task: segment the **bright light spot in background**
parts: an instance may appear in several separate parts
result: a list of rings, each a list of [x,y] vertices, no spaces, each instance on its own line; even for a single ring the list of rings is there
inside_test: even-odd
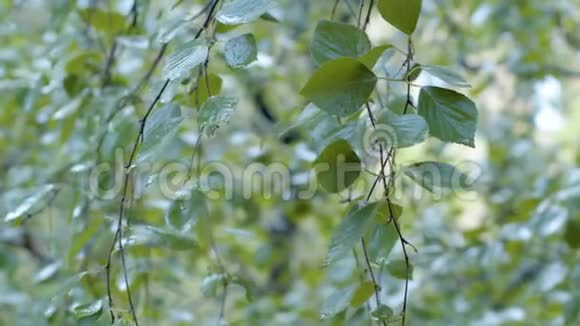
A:
[[[550,76],[535,84],[534,91],[535,93],[534,98],[536,106],[538,109],[534,119],[535,125],[540,131],[549,132],[553,132],[561,130],[564,126],[564,119],[560,111],[561,103],[561,95],[562,91],[560,82],[555,78]]]
[[[492,11],[493,7],[489,5],[485,4],[484,4],[477,8],[477,9],[471,17],[470,21],[472,26],[476,27],[481,26],[484,24],[492,13]]]

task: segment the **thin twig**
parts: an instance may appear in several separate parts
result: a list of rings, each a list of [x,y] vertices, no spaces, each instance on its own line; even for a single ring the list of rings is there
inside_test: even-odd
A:
[[[357,18],[357,28],[360,28],[361,26],[362,17],[363,13],[364,5],[364,0],[359,0],[359,10]]]
[[[395,228],[400,241],[405,262],[406,274],[404,289],[403,305],[401,314],[402,318],[402,326],[405,325],[408,300],[409,274],[410,267],[409,256],[407,250],[407,245],[411,246],[415,251],[416,249],[413,245],[404,238],[399,223],[392,207],[392,202],[390,198],[390,193],[393,189],[394,185],[395,163],[396,151],[392,148],[392,154],[390,154],[390,168],[391,174],[390,183],[389,185],[384,177],[382,179],[389,215],[389,222],[393,222]],[[409,37],[408,44],[408,50],[405,62],[407,73],[408,76],[413,58],[413,48],[411,39]],[[407,111],[409,106],[413,106],[411,99],[410,88],[410,84],[408,81],[407,86],[406,102],[404,112],[405,114]],[[380,151],[381,162],[383,162],[384,151],[381,146]],[[381,167],[381,175],[385,176],[383,164]],[[369,113],[372,117],[372,113],[369,109]]]
[[[214,239],[213,230],[209,234],[210,245],[214,253],[216,262],[223,276],[222,281],[222,285],[223,289],[220,301],[220,310],[218,318],[217,325],[221,325],[225,317],[229,280],[229,275],[226,268]],[[212,96],[208,71],[210,54],[213,47],[215,36],[215,24],[208,49],[208,54],[202,66],[202,76],[205,82],[208,99]],[[198,154],[197,176],[200,177],[201,171],[202,139],[203,135],[204,126],[200,126],[200,133],[196,147],[196,151]],[[202,30],[205,30],[214,20],[212,16],[217,7],[219,0],[215,0],[214,4],[213,4],[203,25]],[[197,90],[199,91],[199,78],[198,80]],[[198,97],[196,97],[196,98],[198,102]]]
[[[220,326],[222,321],[225,317],[225,313],[228,291],[229,279],[229,275],[226,269],[225,265],[222,260],[214,238],[213,231],[209,232],[209,238],[210,246],[214,254],[216,263],[222,275],[222,285],[223,289],[221,298],[220,299],[220,309],[217,322],[217,326]]]
[[[115,37],[112,44],[107,56],[104,67],[103,72],[102,86],[103,88],[109,84],[110,83],[111,75],[111,69],[113,68],[115,61],[116,57],[115,59],[116,52],[118,45],[117,38]]]
[[[122,238],[123,234],[123,230],[122,226],[123,222],[128,189],[129,180],[135,157],[136,156],[139,144],[139,140],[143,138],[146,123],[149,116],[160,99],[169,84],[170,80],[167,79],[146,112],[144,116],[141,120],[140,129],[127,162],[124,167],[125,169],[123,186],[122,191],[122,196],[120,202],[120,206],[115,235],[111,246],[108,255],[107,263],[105,267],[106,269],[107,297],[108,295],[109,306],[112,322],[114,322],[115,318],[112,308],[113,304],[111,289],[110,273],[112,257],[117,241],[119,245],[119,253],[121,257],[122,266],[127,295],[132,316],[135,323],[138,326],[138,321],[130,289],[128,282],[124,250]]]
[[[405,62],[406,66],[406,80],[409,76],[409,72],[410,74],[414,54],[412,42],[411,38],[409,36],[407,44],[407,54]],[[411,84],[408,80],[407,85],[406,101],[403,114],[406,114],[410,105],[412,106],[413,104],[411,98],[411,94],[410,92]]]
[[[334,20],[334,19],[338,5],[340,1],[341,0],[335,0],[334,4],[331,11],[330,19],[331,21]]]
[[[398,222],[395,216],[392,208],[392,204],[390,200],[391,199],[387,199],[387,203],[389,211],[390,219],[393,223],[400,241],[403,254],[405,262],[406,272],[405,276],[404,294],[402,312],[401,311],[402,319],[402,325],[405,326],[406,317],[406,313],[408,298],[409,274],[410,264],[409,260],[409,256],[406,249],[406,245],[410,244],[403,236]]]
[[[133,28],[134,28],[137,26],[139,13],[138,12],[138,0],[133,0],[133,3],[130,12],[130,14],[132,18],[130,27]]]
[[[346,4],[348,9],[349,9],[350,14],[353,18],[357,18],[355,17],[357,16],[355,10],[349,0],[345,0],[344,3]]]
[[[159,50],[154,60],[146,73],[135,87],[132,92],[132,95],[136,93],[148,82],[155,70],[159,64],[166,51],[168,43],[164,43]]]
[[[411,246],[416,252],[416,248],[404,238],[397,218],[394,214],[393,206],[390,196],[390,192],[394,189],[395,169],[395,159],[396,155],[395,146],[391,147],[386,158],[382,144],[379,144],[380,162],[380,171],[373,184],[367,196],[367,201],[370,199],[378,183],[382,181],[385,198],[389,213],[389,222],[393,222],[395,228],[401,245],[405,262],[406,274],[404,289],[404,294],[402,310],[402,326],[404,326],[406,321],[406,314],[408,298],[409,276],[410,265],[408,252],[406,246]],[[401,68],[406,67],[406,79],[408,78],[413,59],[414,52],[411,38],[409,37],[407,45],[407,51],[405,60]],[[406,115],[409,106],[414,107],[412,102],[410,93],[411,83],[407,80],[407,84],[406,101],[404,111]],[[376,129],[376,120],[367,101],[366,107],[372,127]],[[373,3],[371,2],[363,30],[366,29],[371,14]],[[390,163],[390,174],[389,183],[387,183],[385,169],[387,163]],[[366,249],[363,236],[362,242],[364,251]],[[370,270],[371,278],[374,280],[372,269]],[[376,290],[375,293],[378,299],[378,293]],[[386,326],[386,321],[382,323]],[[370,269],[371,265],[367,262]]]
[[[208,14],[202,26],[198,31],[196,34],[194,39],[198,39],[201,35],[208,27],[211,22],[214,15],[214,13],[217,8],[217,6],[220,2],[220,0],[211,0],[213,1]]]
[[[381,306],[380,294],[381,288],[379,284],[378,284],[374,274],[370,260],[368,254],[365,238],[363,236],[361,239],[361,243],[365,260],[369,273],[370,276],[374,286],[374,291],[375,299],[377,307]],[[387,326],[387,322],[384,320],[382,320],[382,325]]]
[[[222,321],[225,317],[225,311],[227,298],[228,288],[228,276],[224,275],[222,279],[222,282],[223,290],[220,302],[220,310],[218,319],[217,326],[221,326]]]
[[[133,320],[135,325],[139,325],[127,275],[126,261],[123,243],[123,222],[129,182],[131,172],[140,141],[144,140],[144,132],[147,120],[149,116],[165,91],[171,80],[167,78],[140,122],[140,127],[125,168],[122,196],[120,202],[119,214],[117,220],[116,230],[113,241],[108,254],[107,263],[105,267],[106,271],[106,280],[107,294],[111,318],[114,324],[115,318],[113,310],[113,301],[111,287],[111,277],[110,279],[112,257],[115,247],[118,241],[124,278],[129,305]],[[168,44],[163,44],[152,64],[147,72],[130,94],[135,95],[151,77],[154,71],[158,65],[166,50]],[[212,20],[215,11],[220,0],[209,0],[207,6],[212,6],[202,27],[195,35],[195,39],[198,39],[207,28]],[[118,109],[107,118],[108,122],[115,115]],[[122,99],[119,103],[125,103]],[[100,140],[99,144],[103,143]]]
[[[353,248],[352,250],[355,261],[358,269],[360,269],[360,274],[359,278],[361,282],[361,283],[365,281],[366,281],[366,270],[363,268],[358,255],[356,248]],[[365,304],[365,308],[367,312],[371,313],[371,307],[368,301]],[[372,320],[373,319],[369,319],[369,325],[373,326],[374,324]]]
[[[363,30],[366,30],[370,21],[371,16],[373,7],[374,5],[374,0],[370,0],[369,6],[367,12],[365,20],[363,27]]]

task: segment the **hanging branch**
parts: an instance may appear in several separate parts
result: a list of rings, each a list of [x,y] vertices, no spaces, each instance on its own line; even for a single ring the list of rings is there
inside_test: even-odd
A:
[[[171,79],[166,79],[161,88],[148,108],[140,123],[139,131],[135,140],[129,157],[124,169],[124,175],[121,199],[119,205],[119,213],[117,218],[116,229],[112,244],[108,253],[107,263],[105,267],[106,271],[106,280],[107,294],[111,318],[114,324],[115,318],[113,310],[113,301],[111,287],[111,276],[110,278],[112,257],[115,248],[118,242],[122,270],[129,306],[133,321],[136,326],[139,325],[135,307],[128,280],[125,254],[123,243],[123,223],[128,190],[129,181],[135,158],[137,154],[139,143],[143,141],[144,137],[144,132],[147,120],[150,115],[171,81]],[[158,65],[166,49],[166,44],[164,44],[155,59],[149,70],[137,86],[135,92],[147,82]],[[214,13],[220,0],[211,0],[211,6],[208,14],[202,26],[195,36],[197,40],[207,28],[213,19]]]
[[[389,223],[393,223],[399,239],[403,253],[405,263],[406,273],[403,303],[401,315],[402,319],[402,325],[405,325],[406,319],[406,313],[408,301],[408,296],[410,261],[407,249],[408,245],[416,251],[418,250],[409,242],[405,239],[402,233],[401,228],[394,213],[393,204],[390,198],[390,194],[394,189],[394,185],[396,162],[396,151],[393,146],[385,159],[384,149],[380,143],[379,149],[381,165],[379,174],[376,178],[367,196],[367,201],[371,197],[379,181],[382,181],[384,193],[389,215]],[[413,47],[411,39],[409,37],[406,58],[403,64],[406,69],[406,77],[410,72],[413,59]],[[409,107],[414,107],[411,98],[410,89],[411,85],[410,81],[407,81],[406,104],[405,103],[404,113],[407,113]],[[376,128],[376,120],[367,102],[366,107],[373,128]],[[389,183],[387,183],[385,169],[387,162],[390,167],[390,172]],[[364,238],[363,240],[363,249],[365,249]]]
[[[125,257],[124,248],[122,240],[123,234],[123,222],[129,182],[131,172],[140,141],[143,137],[146,123],[149,116],[165,91],[170,81],[171,80],[167,79],[146,112],[144,116],[141,120],[139,132],[135,140],[129,157],[124,169],[124,175],[122,192],[122,196],[120,202],[115,235],[111,246],[109,250],[106,267],[106,275],[107,293],[112,322],[116,319],[112,310],[113,304],[111,289],[110,273],[112,256],[116,245],[118,242],[126,291],[133,320],[137,326],[139,326],[128,280]]]
[[[377,307],[381,306],[380,294],[381,288],[376,279],[373,270],[369,257],[365,238],[364,235],[361,239],[361,244],[366,264],[372,281],[374,286],[374,291],[375,299]],[[382,144],[378,144],[380,145],[380,156],[381,168],[378,176],[377,176],[373,185],[367,196],[367,201],[369,200],[380,179],[386,184],[385,166],[387,160],[383,159],[384,154]],[[374,130],[376,127],[376,121],[369,106],[368,101],[365,105],[373,128]],[[382,325],[387,326],[387,322],[384,320],[382,320]]]
[[[217,323],[218,326],[222,324],[222,320],[224,320],[227,300],[229,281],[229,275],[223,261],[222,260],[214,238],[213,231],[209,231],[209,238],[210,246],[215,256],[215,260],[222,276],[222,294],[220,300],[220,308]],[[209,59],[214,42],[215,36],[215,28],[214,26],[206,59],[200,68],[202,73],[198,78],[197,84],[195,87],[196,92],[198,93],[196,97],[196,106],[199,106],[199,83],[200,77],[204,79],[208,96],[208,98],[212,96],[209,77],[208,73]],[[189,177],[191,177],[191,168],[193,165],[193,159],[196,153],[198,154],[197,167],[198,177],[201,172],[201,160],[202,140],[204,127],[200,126],[200,134],[196,142],[196,147],[191,159]],[[207,30],[210,24],[214,23],[215,21],[214,13],[220,1],[221,0],[214,0],[214,1],[210,8],[206,19],[202,27],[196,35],[197,39],[203,31]]]
[[[394,146],[390,148],[389,152],[385,155],[385,150],[382,144],[379,144],[380,165],[380,169],[367,195],[367,202],[371,197],[379,182],[382,182],[385,200],[386,200],[388,212],[388,223],[392,222],[396,230],[402,249],[405,262],[406,274],[404,289],[404,294],[402,310],[401,314],[402,318],[402,325],[404,326],[406,321],[406,314],[408,298],[409,274],[410,267],[409,256],[407,250],[407,246],[411,246],[416,252],[416,248],[404,238],[398,221],[394,213],[393,204],[391,200],[390,195],[394,189],[394,185],[396,162],[396,151]],[[375,278],[371,263],[368,256],[366,242],[363,236],[361,242],[365,259],[371,279],[375,287],[375,300],[378,307],[381,303],[379,293],[381,289]],[[414,54],[411,38],[408,39],[406,57],[402,67],[406,67],[406,76],[408,76],[411,69]],[[405,82],[407,83],[405,108],[403,113],[406,113],[409,106],[414,107],[411,98],[410,90],[411,86],[410,81],[405,78]],[[376,120],[368,102],[365,105],[373,130],[376,129]],[[371,0],[362,30],[366,30],[372,13],[372,9],[374,4]],[[385,169],[388,163],[390,168],[389,181],[387,183],[387,175]],[[388,324],[383,319],[382,324],[385,326]]]

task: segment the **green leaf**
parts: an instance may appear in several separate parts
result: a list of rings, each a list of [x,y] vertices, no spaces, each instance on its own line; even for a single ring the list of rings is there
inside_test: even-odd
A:
[[[383,304],[382,304],[376,308],[372,311],[371,316],[375,319],[383,321],[389,321],[394,315],[394,311],[389,307]]]
[[[163,78],[173,80],[177,79],[190,72],[194,68],[203,62],[204,62],[208,55],[208,46],[203,40],[194,40],[186,43],[177,48],[176,50],[167,57],[165,66],[162,72]]]
[[[213,136],[216,130],[220,127],[228,123],[238,103],[237,99],[233,97],[221,96],[213,96],[206,101],[200,110],[198,117],[198,123],[204,128],[205,132],[209,137]]]
[[[391,275],[392,276],[399,279],[407,279],[411,280],[414,278],[412,277],[413,271],[413,267],[409,262],[408,271],[407,269],[407,265],[405,261],[403,260],[393,260],[386,265],[386,267],[388,271]]]
[[[177,230],[183,230],[188,224],[192,218],[187,209],[185,200],[181,198],[178,198],[171,203],[165,215],[165,224]]]
[[[358,60],[370,69],[373,69],[377,62],[381,57],[385,51],[395,48],[391,45],[383,45],[381,46],[375,47],[371,49],[365,54],[361,57]]]
[[[216,17],[221,23],[228,25],[235,25],[250,22],[257,19],[269,10],[272,6],[272,0],[228,0],[230,1],[225,1]]]
[[[406,76],[405,79],[410,82],[415,81],[419,76],[421,72],[422,65],[421,65],[418,63],[414,63],[409,72]]]
[[[231,282],[236,284],[244,288],[245,292],[245,295],[248,302],[252,302],[256,296],[257,291],[256,284],[248,276],[239,274],[231,277]]]
[[[373,295],[375,291],[375,287],[373,282],[371,281],[366,281],[362,283],[361,283],[353,295],[350,302],[350,305],[354,307],[358,307],[362,305]]]
[[[390,111],[397,114],[402,115],[408,114],[417,112],[416,111],[416,110],[410,106],[407,106],[407,112],[405,112],[405,109],[407,101],[407,97],[405,96],[394,96],[387,102],[386,106]]]
[[[437,78],[453,86],[460,87],[464,87],[468,88],[472,86],[466,82],[460,74],[459,74],[447,67],[438,66],[432,65],[421,65],[418,71],[424,71]]]
[[[84,52],[72,58],[66,63],[65,68],[66,73],[68,74],[81,76],[93,73],[97,73],[101,68],[103,57],[102,53],[94,52]]]
[[[412,114],[402,115],[398,115],[385,109],[378,120],[377,128],[377,132],[381,132],[384,136],[382,140],[388,141],[387,147],[405,148],[424,142],[428,136],[428,126],[426,121],[421,116]],[[390,139],[383,139],[386,137]]]
[[[120,32],[124,30],[126,25],[125,22],[125,17],[121,14],[117,12],[109,11],[105,11],[96,7],[92,7],[79,10],[79,14],[81,18],[85,23],[93,26],[98,31],[107,33],[111,34]]]
[[[177,95],[175,99],[178,103],[191,107],[199,109],[205,102],[210,96],[215,96],[220,94],[222,87],[222,79],[217,75],[212,73],[208,73],[206,79],[205,76],[201,76],[196,87],[191,94],[187,92]]]
[[[19,219],[31,211],[31,209],[42,202],[48,196],[58,190],[54,184],[49,184],[41,187],[32,194],[27,198],[20,204],[6,215],[4,219],[5,222],[10,222]]]
[[[161,228],[149,225],[133,225],[127,230],[128,235],[124,240],[125,246],[130,247],[141,246],[165,248],[175,250],[188,250],[195,249],[197,246],[195,239],[186,234],[171,230]]]
[[[403,214],[403,207],[392,202],[389,203],[383,202],[381,206],[379,207],[378,212],[376,219],[376,224],[382,224],[389,223],[392,215],[392,217],[398,220]]]
[[[375,217],[375,227],[370,230],[369,242],[368,247],[369,255],[376,263],[388,257],[395,245],[399,239],[394,223],[389,223],[391,212],[386,203],[382,203],[377,209],[377,213]],[[391,207],[394,218],[398,220],[401,216],[403,212],[403,208],[401,206],[391,203]]]
[[[322,20],[318,24],[315,30],[313,40],[310,47],[312,56],[319,65],[331,60],[343,57],[348,57],[357,58],[368,52],[371,46],[370,42],[365,32],[350,24],[327,21]]]
[[[195,104],[198,103],[201,107],[209,97],[218,95],[221,91],[222,87],[222,79],[218,75],[209,73],[207,78],[201,78],[198,84],[196,91],[194,91],[193,102],[191,102]]]
[[[289,128],[282,132],[282,135],[295,131],[302,133],[315,149],[317,153],[321,152],[326,144],[320,142],[321,139],[327,139],[327,136],[333,133],[340,126],[335,116],[331,116],[326,112],[321,110],[313,104],[309,103]]]
[[[474,137],[477,123],[478,113],[475,104],[468,98],[464,95],[448,89],[430,86],[426,86],[421,88],[419,97],[418,112],[427,122],[429,129],[431,135],[444,141],[458,143],[466,145],[470,147],[474,147]]]
[[[79,305],[75,307],[72,309],[77,319],[81,319],[94,316],[100,314],[102,311],[103,305],[102,300],[98,300],[90,304],[85,304]]]
[[[72,243],[68,251],[67,257],[67,261],[70,266],[72,264],[75,257],[81,250],[95,235],[100,228],[103,222],[103,219],[97,218],[92,218],[84,230],[80,232],[75,234],[72,238]]]
[[[49,264],[40,269],[36,274],[33,279],[34,284],[35,283],[46,283],[52,279],[54,279],[62,268],[62,262],[58,261]]]
[[[202,281],[201,289],[204,296],[209,297],[215,297],[217,296],[218,288],[223,281],[225,277],[225,275],[221,274],[212,274],[210,275],[205,277]]]
[[[331,318],[343,311],[348,307],[350,301],[355,290],[355,286],[352,286],[339,290],[334,293],[326,298],[323,304],[320,315],[320,319],[326,319]]]
[[[257,59],[257,52],[256,41],[253,35],[248,33],[231,39],[226,42],[224,51],[227,64],[233,68],[238,68],[243,67],[249,64]]]
[[[190,229],[192,225],[197,225],[198,227],[204,223],[202,220],[207,218],[209,214],[206,204],[207,197],[195,187],[194,187],[188,195],[183,195],[179,198],[175,199],[170,205],[165,215],[165,224],[175,230],[184,232]],[[201,234],[197,234],[199,242],[203,242],[206,235]]]
[[[170,103],[153,112],[150,117],[146,122],[143,137],[143,144],[140,152],[137,158],[137,162],[140,163],[147,161],[152,158],[159,156],[168,143],[174,139],[180,125],[183,120],[179,106],[172,103]]]
[[[265,13],[260,16],[260,17],[262,20],[271,22],[276,23],[280,23],[281,21],[281,17],[277,17],[272,14],[268,12]]]
[[[213,224],[213,222],[210,216],[209,209],[207,203],[207,197],[197,185],[192,189],[188,203],[189,205],[188,210],[195,222],[195,227],[194,229],[199,245],[204,248],[211,243],[211,235]]]
[[[466,188],[466,180],[467,176],[452,165],[447,163],[428,161],[409,165],[403,168],[404,173],[418,184],[432,192],[438,189],[462,189]]]
[[[328,113],[342,117],[348,116],[358,111],[367,100],[373,91],[376,84],[377,79],[373,72],[366,67],[365,65],[354,59],[345,57],[333,60],[325,63],[320,67],[314,73],[301,91],[301,95],[304,96],[321,109]]]
[[[361,161],[348,142],[342,139],[339,139],[326,147],[314,162],[314,166],[319,184],[323,189],[330,193],[337,193],[349,187],[359,177],[361,169]]]
[[[333,233],[327,256],[324,265],[327,266],[345,257],[346,255],[351,254],[352,249],[358,244],[368,228],[372,223],[374,217],[380,204],[378,203],[371,203],[359,202],[354,205],[343,219],[340,225]]]
[[[389,223],[390,224],[377,224],[376,227],[371,230],[372,234],[369,243],[369,256],[376,262],[378,262],[385,258],[387,258],[393,249],[396,244],[398,240],[398,234],[393,224]]]
[[[73,97],[79,95],[82,91],[84,89],[88,87],[88,85],[84,78],[80,78],[79,75],[73,74],[69,74],[63,79],[62,84],[64,89],[69,97]]]
[[[379,0],[378,7],[379,12],[386,21],[401,31],[409,35],[413,33],[416,27],[421,10],[422,4],[422,0]]]
[[[180,31],[190,25],[191,25],[191,20],[186,17],[174,17],[165,24],[161,25],[157,33],[156,42],[160,44],[164,44],[168,43],[173,40]]]

